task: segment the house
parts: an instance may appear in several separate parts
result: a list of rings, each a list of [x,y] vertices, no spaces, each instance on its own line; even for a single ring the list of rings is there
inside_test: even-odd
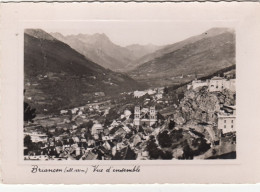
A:
[[[84,160],[96,160],[98,156],[98,155],[94,153],[91,151],[90,151],[84,155],[85,156],[81,158]]]
[[[163,98],[163,94],[161,93],[159,93],[155,95],[156,100],[159,100]]]
[[[209,92],[223,91],[221,90],[226,89],[227,89],[234,92],[236,88],[235,85],[235,79],[232,79],[228,80],[224,78],[220,77],[212,77],[214,78],[210,79],[209,84]]]
[[[112,136],[103,136],[102,139],[104,141],[109,141],[110,139],[110,141],[114,139],[114,137]]]
[[[101,97],[105,96],[105,93],[103,92],[96,92],[93,94],[97,97]]]
[[[121,127],[123,128],[126,133],[130,133],[132,131],[126,126]]]
[[[115,132],[115,135],[124,135],[128,132],[122,127],[119,127]]]
[[[192,89],[190,88],[195,89],[199,87],[207,86],[208,88],[209,84],[209,83],[208,79],[207,81],[198,80],[196,79],[192,81],[192,83],[187,86],[187,89]]]
[[[124,111],[124,116],[125,116],[127,120],[131,115],[132,114],[131,111],[127,110]]]
[[[146,94],[148,93],[145,91],[134,91],[134,96],[135,98],[139,98],[145,95]]]
[[[234,106],[225,106],[225,108],[227,108],[224,113],[218,114],[218,129],[222,131],[223,134],[233,132],[237,131],[236,130],[236,107]],[[231,112],[230,110],[231,108]],[[227,111],[228,110],[230,111]]]
[[[80,142],[80,139],[79,138],[75,136],[76,137],[72,137],[73,141],[76,143]]]
[[[158,88],[157,89],[157,93],[159,94],[163,94],[164,92],[164,87],[160,87]]]
[[[133,141],[134,146],[135,146],[139,143],[141,142],[141,137],[139,135],[135,135]]]
[[[112,124],[111,122],[111,127],[114,127],[119,125],[119,123],[115,120],[113,120]]]
[[[104,129],[101,124],[97,123],[96,123],[92,126],[92,130],[91,134],[93,135],[102,133],[104,130]]]
[[[109,112],[110,108],[109,108],[105,109],[103,116],[104,115],[105,116],[109,114]]]
[[[68,110],[61,110],[60,113],[61,115],[69,113],[68,112]]]
[[[78,110],[78,108],[73,108],[75,109],[71,109],[71,113],[73,114],[77,114],[76,113]]]
[[[156,94],[156,91],[151,89],[150,88],[147,92],[149,96],[150,95]]]
[[[77,147],[75,150],[75,155],[78,156],[81,154],[81,150],[80,147]]]
[[[157,120],[156,116],[156,112],[155,107],[146,108],[142,108],[141,111],[139,106],[137,106],[135,107],[134,118],[134,125],[138,127],[141,125],[143,126],[144,125],[152,126]]]

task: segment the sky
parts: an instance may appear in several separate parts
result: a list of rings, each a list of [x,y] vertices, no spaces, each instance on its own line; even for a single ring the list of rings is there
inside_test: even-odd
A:
[[[121,46],[125,46],[133,44],[139,44],[143,45],[148,44],[162,45],[171,44],[185,39],[195,35],[198,35],[214,27],[224,27],[233,28],[233,22],[207,22],[209,21],[201,22],[174,21],[170,20],[144,20],[140,21],[118,20],[110,20],[108,21],[104,20],[98,21],[77,21],[62,23],[57,23],[51,27],[43,28],[42,29],[48,32],[58,32],[64,35],[75,34],[80,34],[78,33],[86,34],[105,33],[109,37],[112,42]]]

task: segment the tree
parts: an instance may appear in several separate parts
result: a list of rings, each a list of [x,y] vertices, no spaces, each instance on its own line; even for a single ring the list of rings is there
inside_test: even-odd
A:
[[[166,87],[164,89],[164,94],[168,95],[167,94],[169,93],[169,89],[170,88]]]
[[[85,122],[80,125],[79,128],[84,128],[91,129],[92,128],[94,124],[92,120],[87,121],[89,122]]]
[[[158,134],[158,141],[161,147],[171,147],[172,143],[172,141],[168,133],[168,131],[164,130],[166,131],[162,131],[164,132]]]
[[[165,120],[164,116],[158,112],[157,113],[157,120]]]
[[[175,143],[181,141],[179,140],[183,138],[183,133],[182,129],[177,130],[175,129],[171,131],[170,136],[172,138],[172,142]]]
[[[183,154],[181,158],[182,159],[193,159],[194,155],[193,151],[192,150],[189,146],[187,142],[187,140],[184,144],[183,150]]]
[[[118,114],[116,109],[110,109],[108,114],[106,116],[106,122],[105,120],[106,124],[111,124],[113,121],[114,120],[120,117],[120,115]]]
[[[168,130],[172,130],[175,126],[175,122],[172,120],[170,120],[168,128],[170,129]]]
[[[164,151],[166,152],[161,151],[161,158],[164,159],[172,159],[173,157],[173,153],[170,151]]]
[[[31,136],[30,135],[26,135],[24,138],[24,146],[27,147],[28,147],[28,149],[32,147],[32,143]]]
[[[155,139],[153,138],[151,138],[148,142],[146,148],[149,153],[150,158],[153,159],[158,159],[160,156],[161,151],[158,149],[158,145],[155,143]]]
[[[24,121],[27,122],[33,122],[33,120],[36,116],[36,110],[35,108],[31,108],[31,107],[28,103],[24,102]]]

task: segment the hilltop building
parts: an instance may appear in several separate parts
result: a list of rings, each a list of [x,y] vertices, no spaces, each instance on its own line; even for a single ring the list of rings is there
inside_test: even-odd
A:
[[[195,79],[192,83],[187,86],[187,89],[196,89],[196,88],[205,86],[208,87],[209,92],[215,92],[219,91],[220,92],[224,90],[225,89],[235,92],[236,89],[235,84],[235,79],[227,79],[220,77],[213,77],[212,79],[204,81]]]
[[[195,89],[199,87],[208,86],[209,85],[209,81],[208,80],[204,81],[199,80],[195,79],[196,80],[192,81],[192,83],[188,85],[187,89],[191,89],[189,88]]]
[[[145,108],[140,109],[140,107],[138,106],[135,107],[134,116],[134,125],[138,126],[139,127],[140,125],[145,126],[151,126],[156,123],[157,119],[156,116],[156,112],[155,107]]]
[[[236,130],[236,107],[234,106],[224,106],[223,111],[221,114],[218,114],[218,128],[220,131],[221,129],[223,134],[224,134],[237,131]]]
[[[228,80],[224,78],[220,77],[213,77],[209,82],[209,92],[222,91],[224,89],[229,89],[227,90],[235,91],[235,79],[232,79]]]
[[[135,98],[139,98],[145,95],[146,94],[148,93],[145,91],[134,91],[134,96]]]

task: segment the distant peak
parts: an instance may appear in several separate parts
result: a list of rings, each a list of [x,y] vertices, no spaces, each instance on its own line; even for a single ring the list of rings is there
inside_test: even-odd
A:
[[[234,29],[230,28],[219,28],[215,27],[217,28],[212,28],[205,32],[203,33],[206,35],[216,35],[228,32],[233,33],[234,33]]]
[[[92,36],[96,38],[105,39],[109,40],[108,36],[106,34],[102,33],[96,33],[92,35]]]
[[[53,36],[55,37],[58,36],[60,37],[64,37],[64,35],[58,32],[53,32],[49,34]]]
[[[137,47],[159,47],[161,46],[150,43],[144,44],[140,44],[134,43],[136,44],[132,44],[125,46],[126,48]]]
[[[25,29],[24,32],[25,33],[31,36],[39,39],[54,40],[56,39],[53,37],[53,36],[41,29]]]
[[[106,41],[110,41],[109,37],[106,34],[102,33],[89,34],[83,34],[81,33],[77,35],[70,35],[67,37],[75,37],[84,42],[90,42],[94,43],[92,42]]]

